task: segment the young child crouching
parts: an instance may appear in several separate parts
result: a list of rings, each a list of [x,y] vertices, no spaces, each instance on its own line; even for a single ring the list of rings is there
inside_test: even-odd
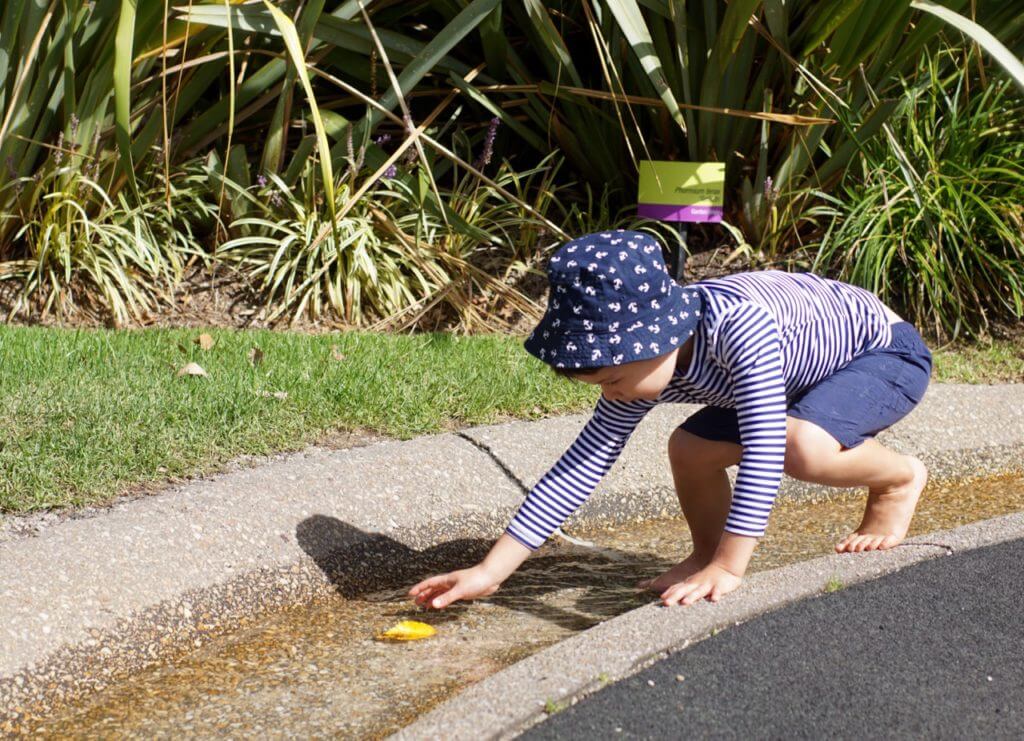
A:
[[[563,245],[550,259],[548,309],[523,346],[559,373],[603,388],[592,416],[575,441],[529,493],[504,532],[480,564],[422,580],[408,592],[416,603],[441,609],[456,600],[488,596],[584,502],[616,460],[639,421],[658,403],[696,403],[706,405],[679,425],[668,440],[668,453],[678,498],[692,535],[693,551],[683,562],[636,586],[657,592],[666,606],[718,598],[738,588],[759,537],[763,536],[783,472],[796,479],[838,487],[868,487],[867,506],[859,527],[834,547],[839,553],[891,548],[904,539],[928,473],[917,457],[895,453],[873,438],[909,413],[923,397],[931,374],[931,354],[915,329],[866,290],[811,274],[768,271],[743,273],[680,286],[668,275],[657,240],[642,232],[619,230],[586,234]],[[739,468],[732,491],[725,469],[737,463]]]

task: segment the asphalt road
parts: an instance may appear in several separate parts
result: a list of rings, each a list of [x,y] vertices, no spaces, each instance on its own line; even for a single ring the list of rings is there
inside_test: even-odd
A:
[[[631,677],[608,686],[529,729],[521,738],[814,738],[1023,738],[1024,726],[1024,538],[932,559],[885,576],[803,601],[723,631],[666,658]]]

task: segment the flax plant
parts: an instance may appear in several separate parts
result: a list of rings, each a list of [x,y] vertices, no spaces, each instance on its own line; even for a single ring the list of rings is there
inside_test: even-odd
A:
[[[493,177],[440,145],[431,127],[465,103],[501,123],[505,150],[540,161],[557,149],[581,184],[617,194],[609,212],[633,201],[637,158],[721,160],[728,163],[727,209],[750,242],[780,251],[793,240],[788,224],[806,224],[811,190],[829,191],[893,112],[896,75],[909,71],[942,28],[962,28],[990,50],[995,42],[984,28],[1013,45],[1024,35],[1014,3],[979,0],[869,2],[859,0],[584,0],[578,4],[552,0],[386,3],[367,0],[185,1],[88,0],[11,0],[0,5],[0,172],[7,172],[0,188],[0,258],[14,261],[5,274],[27,276],[36,289],[72,279],[80,255],[101,302],[110,302],[117,319],[153,308],[142,297],[166,289],[192,245],[186,212],[214,225],[234,218],[237,229],[217,253],[228,260],[248,250],[247,269],[263,254],[265,287],[281,303],[273,312],[336,310],[351,323],[402,316],[396,327],[425,319],[424,306],[448,303],[464,326],[494,326],[486,305],[502,294],[494,284],[467,274],[495,245],[481,233],[505,228],[474,226],[475,208],[496,209],[498,196],[516,204],[526,236],[514,249],[503,234],[501,280],[527,275],[539,261],[517,251],[543,228],[549,241],[567,234],[516,190],[512,164]],[[47,157],[62,137],[67,150],[105,154],[101,175],[77,181],[95,203],[83,216],[57,180],[30,189],[28,178],[46,178]],[[200,158],[214,164],[201,170],[217,187],[218,217],[173,199],[178,165]],[[378,139],[380,125],[390,126],[419,168],[415,176],[401,175],[386,194],[370,187],[392,163]],[[134,241],[123,257],[109,235],[98,239],[106,257],[95,260],[73,234],[96,236],[93,226],[116,212]],[[432,210],[418,230],[381,224],[384,206],[407,201]],[[280,224],[253,196],[252,181],[262,176],[289,205]],[[142,221],[186,229],[184,237],[166,238]],[[366,166],[343,173],[352,141]],[[237,238],[287,241],[286,249],[251,242],[242,249]],[[200,190],[188,187],[190,204],[209,202]],[[138,297],[127,298],[135,275],[145,283]],[[980,26],[968,25],[950,11],[973,14]],[[324,201],[309,200],[313,182]],[[572,219],[585,223],[589,215],[571,211]],[[359,284],[385,275],[383,285]],[[72,137],[72,115],[81,123]]]
[[[947,0],[942,9],[925,0],[898,0],[886,3],[855,0],[706,0],[643,2],[637,0],[584,0],[581,6],[594,8],[585,21],[594,29],[592,35],[612,43],[595,43],[595,52],[603,61],[605,87],[636,97],[648,90],[660,97],[668,115],[655,118],[656,110],[639,111],[647,118],[637,118],[632,106],[616,106],[616,117],[594,127],[573,127],[602,142],[618,140],[630,148],[630,158],[707,160],[727,162],[727,211],[755,246],[770,239],[772,251],[792,237],[772,223],[774,213],[790,211],[784,225],[798,220],[809,190],[831,188],[867,143],[880,133],[893,108],[892,86],[899,74],[912,72],[919,56],[943,29],[956,28],[967,32],[1014,75],[1020,66],[994,36],[956,11],[974,13],[987,28],[1020,39],[1019,10],[1006,3]],[[768,111],[831,119],[833,123],[799,126],[721,114],[726,108],[732,111]],[[589,159],[592,150],[577,140],[569,150]],[[623,58],[613,52],[624,39],[632,49],[631,57]],[[557,35],[549,36],[551,53],[564,41]],[[565,71],[569,80],[578,79],[583,72],[574,67]],[[619,127],[622,135],[614,138],[608,128]],[[792,196],[804,202],[786,203]]]

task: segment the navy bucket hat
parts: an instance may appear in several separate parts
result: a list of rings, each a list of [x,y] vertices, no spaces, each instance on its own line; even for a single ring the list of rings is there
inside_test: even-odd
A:
[[[563,244],[551,258],[548,267],[549,287],[548,308],[538,325],[523,343],[530,354],[555,367],[589,369],[647,359],[667,353],[680,346],[693,334],[700,319],[703,300],[698,289],[679,285],[672,279],[665,265],[660,245],[654,237],[642,232],[619,229],[583,235]]]

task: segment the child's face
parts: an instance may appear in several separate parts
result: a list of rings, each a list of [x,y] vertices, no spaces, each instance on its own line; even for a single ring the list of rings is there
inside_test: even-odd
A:
[[[625,363],[617,366],[606,366],[592,373],[574,376],[579,380],[601,386],[603,396],[609,400],[630,401],[641,399],[656,400],[672,378],[680,349],[676,348],[669,352],[653,358]]]

